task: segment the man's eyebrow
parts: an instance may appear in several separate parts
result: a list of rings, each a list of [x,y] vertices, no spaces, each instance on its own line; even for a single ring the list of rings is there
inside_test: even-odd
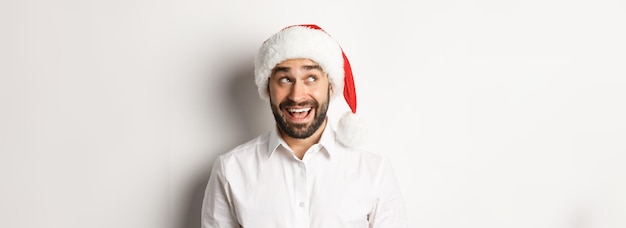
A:
[[[273,75],[274,74],[278,72],[289,72],[291,68],[289,67],[280,66],[276,66],[273,71]]]
[[[324,71],[322,69],[319,65],[306,65],[301,68],[303,68],[307,70],[311,70],[316,69],[320,71]]]

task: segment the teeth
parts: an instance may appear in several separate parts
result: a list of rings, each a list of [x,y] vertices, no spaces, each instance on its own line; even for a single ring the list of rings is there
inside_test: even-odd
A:
[[[303,112],[307,112],[311,110],[311,108],[302,108],[300,109],[288,109],[289,112],[294,112],[298,113]]]

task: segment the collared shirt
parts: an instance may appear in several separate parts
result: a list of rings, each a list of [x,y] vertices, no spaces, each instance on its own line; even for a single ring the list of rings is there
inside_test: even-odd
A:
[[[298,159],[280,136],[276,129],[239,146],[227,153],[219,156],[215,161],[205,193],[202,209],[202,228],[232,228],[236,227],[253,228],[382,228],[407,227],[405,205],[389,161],[377,154],[358,149],[347,148],[336,142],[332,128],[328,124],[319,142],[306,151],[302,160]]]

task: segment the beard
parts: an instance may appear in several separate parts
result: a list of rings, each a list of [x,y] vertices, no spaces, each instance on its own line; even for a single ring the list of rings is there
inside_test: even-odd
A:
[[[324,102],[320,104],[318,101],[314,100],[306,101],[298,103],[290,99],[288,99],[282,102],[277,106],[270,99],[270,103],[271,109],[278,126],[282,132],[286,134],[290,137],[300,139],[304,139],[309,137],[313,135],[322,125],[324,123],[329,105],[329,98]],[[285,107],[289,107],[291,106],[309,106],[315,111],[315,115],[311,123],[296,123],[290,122],[282,111]]]

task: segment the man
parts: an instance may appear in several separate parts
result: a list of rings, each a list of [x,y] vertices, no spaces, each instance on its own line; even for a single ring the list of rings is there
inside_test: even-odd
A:
[[[255,64],[255,80],[262,98],[268,99],[276,122],[275,129],[235,148],[229,152],[218,157],[214,164],[204,197],[202,213],[202,228],[242,227],[281,228],[310,227],[314,228],[355,227],[385,228],[406,227],[406,213],[403,199],[389,162],[379,155],[359,149],[354,145],[358,132],[353,128],[362,125],[353,117],[356,110],[356,98],[350,65],[339,45],[317,25],[295,25],[283,29],[265,41],[259,50]],[[342,93],[353,112],[341,117],[338,132],[334,131],[326,115],[331,97]]]

